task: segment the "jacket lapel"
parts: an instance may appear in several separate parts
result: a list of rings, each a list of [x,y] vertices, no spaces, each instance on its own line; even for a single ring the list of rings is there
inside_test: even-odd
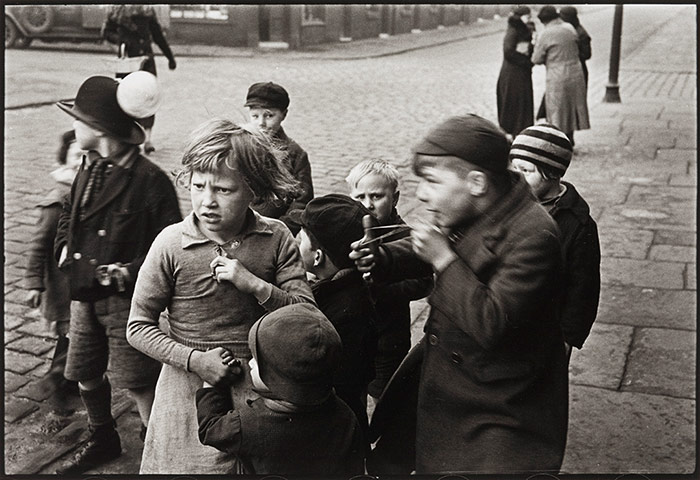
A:
[[[132,176],[133,168],[126,169],[115,164],[112,171],[98,195],[87,209],[84,218],[88,218],[106,206],[124,190],[128,185]]]

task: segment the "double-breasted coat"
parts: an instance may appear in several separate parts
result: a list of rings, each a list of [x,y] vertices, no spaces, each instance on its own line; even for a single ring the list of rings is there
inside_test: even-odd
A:
[[[562,262],[558,228],[546,211],[536,202],[523,178],[513,176],[510,192],[472,224],[455,232],[453,246],[458,258],[437,275],[434,291],[429,298],[431,311],[425,325],[424,354],[419,384],[416,433],[416,472],[420,474],[453,472],[488,473],[558,472],[564,455],[568,417],[568,377],[564,343],[559,323],[560,281]],[[404,274],[403,269],[415,270],[415,258],[409,253],[410,243],[397,242],[388,245],[392,274]]]
[[[566,133],[590,128],[587,101],[587,88],[579,56],[578,38],[575,29],[570,25],[557,18],[547,23],[537,38],[532,56],[532,63],[537,64],[544,64],[546,68],[546,81],[545,92],[546,114],[547,121]]]

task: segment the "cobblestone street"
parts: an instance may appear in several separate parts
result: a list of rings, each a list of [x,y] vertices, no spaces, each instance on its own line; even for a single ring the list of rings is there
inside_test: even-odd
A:
[[[607,79],[613,7],[600,5],[581,10],[580,19],[594,41],[588,100],[592,129],[576,133],[576,153],[565,179],[573,182],[591,206],[601,234],[603,284],[598,319],[584,349],[574,352],[570,370],[570,426],[564,473],[692,473],[696,467],[696,145],[696,6],[625,6],[620,79],[621,104],[601,103]],[[496,83],[502,59],[501,46],[506,20],[496,18],[475,26],[449,27],[446,31],[423,32],[421,40],[394,38],[392,44],[338,45],[319,52],[270,52],[254,55],[247,51],[231,49],[208,56],[199,50],[172,45],[179,67],[170,72],[163,57],[156,59],[165,96],[152,133],[156,151],[150,157],[167,172],[177,168],[188,133],[210,117],[224,116],[241,121],[245,118],[244,101],[249,84],[267,79],[282,84],[292,97],[284,130],[309,152],[316,195],[347,192],[344,178],[354,163],[376,157],[395,163],[402,174],[400,212],[409,223],[421,215],[409,161],[410,147],[431,127],[448,116],[471,112],[496,120]],[[41,331],[37,313],[24,305],[25,292],[21,287],[26,250],[39,214],[33,207],[47,193],[60,134],[71,127],[71,120],[53,102],[72,98],[83,79],[92,74],[111,75],[109,53],[32,48],[5,51],[4,249],[5,340],[5,472],[9,474],[53,473],[53,466],[85,431],[84,413],[79,401],[58,408],[41,378],[49,366],[54,341]],[[126,453],[97,473],[137,474],[142,444],[138,438],[137,415],[125,392],[117,391],[113,403]],[[415,302],[414,340],[420,337],[427,311],[426,302]],[[540,100],[544,87],[544,67],[534,67],[535,102]],[[178,188],[183,215],[190,211],[188,191]]]

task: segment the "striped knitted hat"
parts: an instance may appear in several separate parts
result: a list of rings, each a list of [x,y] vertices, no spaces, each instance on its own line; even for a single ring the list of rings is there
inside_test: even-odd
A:
[[[569,166],[573,152],[572,146],[567,136],[555,126],[546,123],[528,127],[516,136],[512,143],[509,155],[509,160],[518,159],[525,160],[535,164],[559,171],[564,174]]]

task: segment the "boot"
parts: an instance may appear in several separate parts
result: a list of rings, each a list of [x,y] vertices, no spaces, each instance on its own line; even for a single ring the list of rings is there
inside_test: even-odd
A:
[[[56,470],[56,474],[61,475],[77,475],[94,468],[118,457],[121,455],[121,447],[119,435],[115,427],[117,423],[113,422],[110,424],[94,427],[90,426],[90,436],[86,442],[78,449],[74,456],[62,465]]]

